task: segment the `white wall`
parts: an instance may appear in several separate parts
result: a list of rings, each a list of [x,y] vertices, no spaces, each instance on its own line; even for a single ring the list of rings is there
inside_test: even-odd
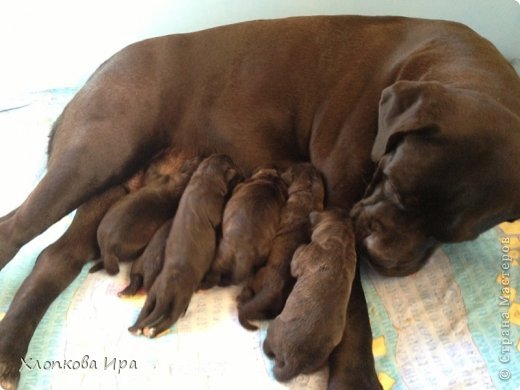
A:
[[[18,91],[35,90],[81,84],[95,69],[98,65],[117,50],[134,41],[153,36],[177,32],[185,32],[245,20],[316,14],[337,14],[400,15],[457,20],[467,24],[492,41],[510,59],[517,58],[520,62],[520,6],[517,0],[293,0],[148,0],[141,1],[117,0],[6,0],[0,10],[0,95]]]

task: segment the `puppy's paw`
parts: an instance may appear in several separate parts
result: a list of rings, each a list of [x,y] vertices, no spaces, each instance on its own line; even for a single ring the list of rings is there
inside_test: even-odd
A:
[[[119,267],[117,263],[117,261],[114,263],[108,263],[103,260],[104,259],[99,259],[89,270],[89,273],[94,273],[100,271],[104,269],[110,275],[116,275],[119,271]]]
[[[261,319],[255,317],[261,317],[256,311],[256,305],[254,304],[256,296],[253,288],[246,286],[245,285],[241,292],[237,297],[238,309],[238,318],[240,323],[245,329],[253,331],[257,330],[259,328],[257,326],[250,323],[249,320]]]
[[[152,339],[173,325],[186,311],[194,291],[197,284],[190,275],[177,270],[163,270],[151,288],[148,294],[144,305],[135,324],[129,328],[130,332],[136,334],[142,334]]]
[[[258,320],[271,319],[277,316],[282,310],[285,304],[288,295],[294,283],[289,278],[285,278],[278,272],[268,267],[263,267],[254,277],[250,278],[247,284],[237,298],[238,304],[238,310],[240,323],[247,329],[255,330],[258,329],[247,321],[251,320]]]
[[[211,270],[204,276],[204,277],[200,284],[198,288],[202,290],[206,290],[221,284],[220,283],[220,274],[217,273]]]
[[[290,380],[296,376],[300,373],[296,367],[288,362],[287,361],[282,350],[278,348],[266,339],[264,342],[263,347],[264,352],[270,359],[274,359],[275,364],[273,368],[273,373],[276,379],[281,382],[285,382]]]
[[[132,296],[136,294],[143,286],[143,276],[139,274],[131,274],[130,277],[130,282],[128,286],[118,293],[118,296]]]
[[[266,338],[264,341],[263,346],[263,350],[265,354],[268,358],[273,359],[275,356],[275,354],[271,344],[273,344],[272,343],[269,338]]]
[[[255,291],[247,285],[245,286],[244,286],[240,293],[237,297],[237,300],[239,307],[245,304],[251,300],[255,297]]]
[[[275,364],[273,369],[273,373],[275,377],[278,381],[283,382],[287,381],[298,375],[300,373],[293,364],[287,361],[286,354],[284,347],[281,343],[279,343],[276,336],[273,336],[273,332],[271,328],[271,333],[269,330],[266,338],[263,344],[263,351],[270,359],[274,359]]]
[[[235,259],[234,252],[231,250],[229,248],[225,241],[221,241],[216,258],[214,260],[209,271],[206,274],[205,278],[209,283],[213,285],[217,285],[222,287],[226,287],[232,284],[233,271],[235,266]]]

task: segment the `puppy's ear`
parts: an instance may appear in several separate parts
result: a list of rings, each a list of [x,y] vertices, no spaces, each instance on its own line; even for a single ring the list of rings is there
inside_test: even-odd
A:
[[[284,182],[289,186],[291,185],[294,179],[294,171],[293,167],[290,167],[282,173],[281,177]]]
[[[373,161],[378,162],[383,155],[394,149],[404,136],[411,133],[420,134],[431,134],[440,130],[436,119],[442,114],[443,110],[451,110],[447,97],[446,88],[438,82],[399,81],[383,90],[379,104],[378,130],[371,155]]]
[[[317,211],[312,211],[309,215],[309,220],[311,224],[312,227],[314,228],[321,220],[322,213]]]
[[[231,167],[226,170],[225,177],[227,183],[229,183],[229,188],[231,189],[236,187],[242,180],[243,179],[240,173],[239,173],[237,169]]]

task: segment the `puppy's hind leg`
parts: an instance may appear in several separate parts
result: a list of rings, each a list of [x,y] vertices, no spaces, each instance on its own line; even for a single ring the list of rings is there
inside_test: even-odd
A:
[[[23,245],[93,196],[112,185],[121,182],[168,143],[166,137],[162,137],[156,128],[157,112],[141,102],[145,93],[132,90],[136,88],[127,86],[109,96],[110,84],[100,87],[87,85],[76,96],[64,111],[51,135],[47,173],[19,208],[0,220],[0,269],[13,257]]]
[[[109,253],[103,257],[103,259],[98,261],[89,269],[89,273],[94,273],[104,269],[109,275],[116,275],[119,271],[119,258],[115,255],[113,253]]]

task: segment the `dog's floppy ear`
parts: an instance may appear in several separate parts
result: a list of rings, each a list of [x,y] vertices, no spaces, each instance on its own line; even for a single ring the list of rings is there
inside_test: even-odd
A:
[[[415,133],[432,133],[437,131],[440,125],[436,119],[447,104],[446,97],[446,88],[439,83],[433,82],[399,81],[383,90],[379,104],[378,132],[372,150],[371,157],[374,162],[378,162],[383,155],[395,148],[398,143],[406,134]]]

